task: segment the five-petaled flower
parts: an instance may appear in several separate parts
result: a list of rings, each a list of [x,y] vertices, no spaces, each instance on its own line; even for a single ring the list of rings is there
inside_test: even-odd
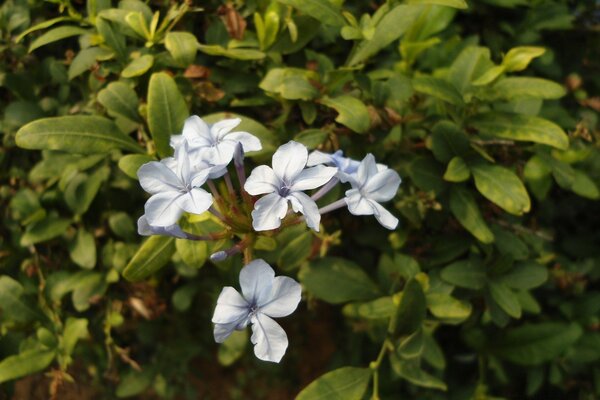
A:
[[[355,174],[348,177],[353,188],[345,192],[345,201],[350,212],[354,215],[374,215],[381,225],[388,229],[392,230],[396,228],[398,224],[398,219],[382,206],[378,203],[391,200],[396,195],[401,179],[396,171],[387,168],[383,169],[377,166],[373,154],[368,154],[360,163]]]
[[[207,179],[212,170],[209,168],[201,170],[191,170],[187,142],[184,141],[176,150],[174,159],[165,159],[160,162],[150,162],[142,165],[138,171],[139,180],[143,189],[152,195],[145,204],[145,215],[147,223],[151,226],[160,227],[166,227],[176,224],[184,211],[194,214],[203,214],[212,204],[213,200],[211,195],[200,187]]]
[[[307,226],[317,231],[319,230],[320,216],[316,202],[302,191],[318,188],[328,182],[337,172],[337,168],[320,165],[305,169],[309,154],[305,145],[292,141],[279,147],[272,157],[272,168],[265,165],[257,166],[248,178],[244,186],[245,190],[252,195],[267,194],[257,201],[252,212],[253,228],[257,231],[271,230],[279,227],[288,210],[288,201],[290,202],[294,211],[302,213],[306,219]]]
[[[224,287],[219,295],[213,317],[215,342],[221,343],[225,341],[234,330],[240,330],[252,324],[252,332],[251,341],[254,345],[254,350],[256,357],[264,361],[279,362],[285,353],[288,346],[288,340],[285,331],[271,318],[284,317],[291,314],[297,307],[301,299],[301,286],[294,279],[283,276],[276,277],[273,269],[263,259],[258,259],[251,262],[242,268],[239,277],[242,295],[232,287]]]
[[[195,160],[202,160],[215,165],[228,165],[232,159],[238,143],[241,144],[244,152],[258,151],[262,149],[261,141],[255,136],[247,132],[241,131],[230,132],[242,122],[239,118],[225,119],[210,125],[205,122],[199,117],[194,115],[186,119],[183,129],[182,135],[171,136],[171,146],[177,150],[184,139],[189,143],[189,147],[190,157]]]

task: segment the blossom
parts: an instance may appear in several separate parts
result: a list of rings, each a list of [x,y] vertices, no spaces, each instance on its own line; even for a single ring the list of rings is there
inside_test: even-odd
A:
[[[307,165],[308,167],[322,164],[334,166],[338,168],[338,172],[335,176],[343,182],[347,182],[348,180],[347,176],[356,173],[360,162],[356,160],[347,157],[343,157],[343,150],[338,150],[332,154],[326,153],[316,150],[309,155]]]
[[[263,164],[255,168],[245,183],[244,188],[249,194],[256,195],[267,194],[256,202],[252,212],[253,228],[257,231],[275,229],[279,227],[288,210],[288,200],[291,204],[293,211],[302,213],[305,217],[308,226],[316,231],[319,230],[320,216],[316,202],[302,191],[316,188],[325,184],[337,173],[337,168],[320,165],[305,169],[308,158],[308,152],[305,145],[292,141],[279,147],[272,157],[272,168]]]
[[[176,150],[174,159],[165,159],[160,162],[153,161],[142,165],[138,171],[139,180],[143,189],[152,195],[145,204],[145,215],[148,225],[156,227],[168,227],[177,223],[184,211],[194,214],[202,214],[213,204],[212,196],[204,190],[198,187],[205,183],[212,169],[192,170],[190,165],[187,142],[184,141],[180,147]]]
[[[143,215],[137,220],[138,234],[142,236],[148,236],[155,235],[170,236],[185,239],[189,237],[177,224],[170,225],[165,227],[153,226],[149,224],[145,215]]]
[[[288,345],[287,335],[280,325],[272,319],[289,315],[296,309],[301,299],[301,286],[294,279],[283,276],[276,277],[273,269],[263,259],[258,259],[251,262],[242,268],[239,277],[242,294],[232,287],[224,287],[219,295],[212,320],[214,324],[214,338],[217,343],[222,343],[229,337],[234,330],[240,330],[251,324],[252,328],[251,341],[254,345],[254,350],[256,357],[264,361],[279,362],[285,353]]]
[[[171,146],[177,149],[184,139],[188,141],[191,155],[194,159],[199,158],[213,165],[227,165],[232,159],[238,142],[242,145],[244,152],[257,151],[263,149],[260,140],[255,136],[247,132],[241,131],[230,131],[241,123],[241,119],[237,118],[222,120],[211,125],[206,124],[200,117],[194,115],[186,119],[183,129],[182,135],[176,135],[171,137]]]
[[[349,180],[353,188],[345,192],[345,201],[350,212],[354,215],[374,215],[381,225],[391,230],[395,229],[398,223],[398,219],[378,203],[380,202],[389,201],[396,195],[401,179],[397,172],[391,169],[379,169],[372,154],[368,154],[360,163],[356,172]]]

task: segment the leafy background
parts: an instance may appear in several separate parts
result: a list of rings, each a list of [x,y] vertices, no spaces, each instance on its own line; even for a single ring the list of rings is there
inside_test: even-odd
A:
[[[600,396],[600,209],[599,205],[600,15],[598,1],[536,0],[420,0],[377,2],[326,0],[298,0],[179,3],[130,0],[46,1],[6,0],[0,8],[1,203],[0,280],[0,393],[4,398],[27,399],[145,398],[267,399],[360,398],[477,399],[593,399]],[[298,226],[256,242],[258,254],[304,285],[305,299],[296,313],[283,321],[291,345],[280,366],[256,361],[243,331],[218,348],[213,342],[210,319],[220,287],[237,283],[240,259],[212,265],[206,256],[228,244],[193,242],[157,237],[141,240],[134,225],[146,199],[134,173],[143,162],[169,155],[168,139],[191,113],[213,121],[236,114],[242,117],[244,128],[262,138],[264,151],[252,157],[256,164],[267,160],[278,145],[292,139],[325,151],[342,150],[360,160],[367,151],[399,172],[404,179],[395,201],[387,205],[402,221],[396,232],[387,232],[371,218],[356,218],[339,211],[323,219],[324,229],[318,236]],[[203,216],[186,221],[200,233],[219,228]]]

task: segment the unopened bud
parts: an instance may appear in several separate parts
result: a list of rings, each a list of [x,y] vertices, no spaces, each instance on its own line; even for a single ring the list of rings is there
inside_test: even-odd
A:
[[[212,262],[219,262],[223,261],[228,258],[228,253],[225,251],[219,251],[210,255],[210,257],[209,257]]]

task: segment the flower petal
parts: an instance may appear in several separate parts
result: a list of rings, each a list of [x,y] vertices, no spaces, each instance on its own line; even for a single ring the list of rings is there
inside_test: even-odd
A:
[[[286,215],[288,209],[287,200],[279,195],[278,193],[270,193],[258,200],[255,204],[254,209],[251,214],[253,219],[253,228],[257,231],[262,231],[276,229],[281,225],[281,221]]]
[[[275,173],[285,184],[291,184],[304,168],[306,165],[308,158],[308,149],[303,145],[295,141],[291,141],[279,147],[272,157],[272,165]]]
[[[251,337],[251,341],[254,345],[254,352],[256,357],[264,361],[279,362],[285,353],[288,346],[288,341],[286,333],[279,324],[267,316],[259,312],[252,319],[252,329],[253,333]]]
[[[239,323],[243,318],[247,318],[250,312],[250,306],[240,293],[232,287],[228,286],[223,288],[218,298],[214,313],[211,322],[220,324]]]
[[[362,195],[358,189],[351,189],[345,192],[345,200],[349,210],[351,214],[356,215],[370,215],[374,214],[374,209],[371,202],[366,198]]]
[[[226,324],[220,324],[218,323],[214,325],[213,335],[214,335],[215,342],[219,343],[223,343],[235,330],[238,322],[233,322]]]
[[[183,184],[187,183],[190,179],[190,172],[191,172],[189,155],[188,154],[189,150],[189,146],[187,140],[184,140],[175,152],[175,157],[176,162],[175,167],[176,167],[175,172]]]
[[[145,213],[147,220],[150,225],[161,227],[166,227],[177,223],[183,212],[183,210],[177,205],[177,201],[182,194],[179,192],[170,191],[156,194],[149,198],[145,205]]]
[[[230,131],[241,123],[241,118],[233,118],[231,119],[225,119],[217,122],[210,127],[211,135],[216,141],[221,141]]]
[[[333,155],[328,153],[323,152],[315,150],[309,154],[306,166],[310,167],[322,164],[329,165],[334,164]]]
[[[399,220],[389,212],[389,211],[379,204],[375,202],[370,202],[375,209],[374,215],[375,217],[381,225],[390,230],[394,230],[398,226]]]
[[[195,188],[180,196],[177,201],[177,204],[180,208],[189,213],[198,215],[204,213],[212,205],[213,201],[212,195],[207,192],[203,189],[199,188]]]
[[[182,135],[186,139],[187,139],[191,147],[201,147],[210,146],[213,142],[210,134],[210,130],[207,124],[198,116],[194,115],[189,117],[185,120]]]
[[[143,215],[137,220],[138,234],[142,236],[147,236],[156,235],[169,236],[186,239],[189,236],[176,224],[170,226],[164,227],[153,226],[149,224],[145,215]]]
[[[361,186],[365,184],[368,180],[378,172],[377,163],[376,165],[375,159],[373,155],[369,153],[365,157],[361,162],[358,167],[356,174],[356,178],[358,182]]]
[[[258,195],[276,192],[279,188],[280,182],[271,167],[264,165],[260,165],[253,170],[247,179],[244,188],[250,195]]]
[[[231,132],[225,135],[224,140],[228,141],[232,141],[237,144],[237,142],[241,144],[244,152],[260,151],[262,147],[260,140],[255,136],[247,132],[239,131],[235,132]]]
[[[140,184],[145,191],[151,194],[155,194],[163,192],[174,191],[179,191],[179,179],[175,173],[164,163],[153,161],[142,165],[139,169],[137,173],[140,183]]]
[[[251,306],[255,306],[260,304],[264,304],[269,301],[272,289],[272,286],[275,274],[273,269],[262,259],[255,259],[241,269],[239,277],[241,289],[244,297]]]
[[[318,166],[307,168],[301,171],[298,176],[294,179],[290,188],[293,191],[303,191],[317,188],[327,183],[331,178],[335,176],[338,171],[338,169],[334,167],[327,167],[319,164]]]
[[[391,200],[396,194],[401,181],[401,179],[397,172],[391,169],[386,169],[375,174],[364,186],[363,190],[370,199],[379,202]]]
[[[274,318],[287,316],[294,312],[298,305],[301,299],[301,288],[300,284],[291,278],[283,276],[274,277],[270,299],[264,304],[258,304],[260,312]]]
[[[318,232],[321,216],[318,210],[318,207],[315,201],[310,198],[309,196],[302,192],[293,192],[287,197],[290,201],[292,205],[294,211],[302,213],[305,217],[307,226]]]
[[[235,153],[236,143],[231,141],[222,141],[213,146],[202,149],[201,155],[205,160],[214,165],[226,165],[230,163],[233,157],[234,151]]]

